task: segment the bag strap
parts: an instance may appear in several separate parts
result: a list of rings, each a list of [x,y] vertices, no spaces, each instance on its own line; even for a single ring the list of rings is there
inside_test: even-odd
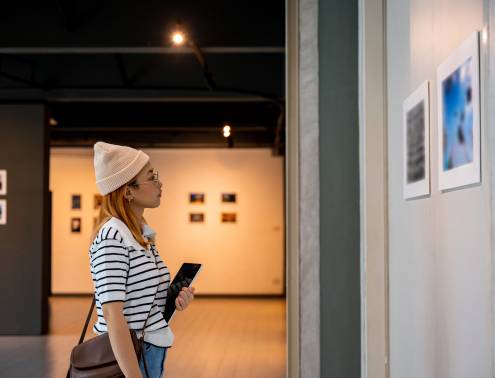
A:
[[[95,306],[95,295],[93,295],[93,297],[91,305],[80,337],[79,341],[77,345],[80,345],[84,340],[84,339],[91,316]],[[144,366],[146,375],[146,377],[150,377],[147,367],[146,359],[144,357],[144,344],[142,349],[141,347],[141,354],[139,357],[143,357]],[[70,378],[70,366],[66,376],[65,377]],[[148,319],[151,312],[151,308],[146,320],[145,319],[145,324]],[[143,335],[142,337],[144,341],[144,327],[143,329]]]
[[[78,345],[82,343],[83,342],[91,316],[94,309],[95,303],[95,297],[93,294],[93,298],[92,303],[89,310],[86,321],[84,326],[79,340]]]

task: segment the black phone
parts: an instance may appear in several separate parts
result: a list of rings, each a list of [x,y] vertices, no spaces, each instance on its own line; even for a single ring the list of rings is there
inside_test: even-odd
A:
[[[164,313],[164,317],[168,324],[171,319],[176,311],[175,301],[178,295],[183,287],[189,287],[194,281],[202,267],[202,264],[192,263],[183,263],[170,285],[170,286],[167,292],[167,297],[165,309]]]

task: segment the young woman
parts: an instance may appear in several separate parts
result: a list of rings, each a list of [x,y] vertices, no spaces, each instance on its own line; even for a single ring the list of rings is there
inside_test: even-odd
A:
[[[174,336],[163,316],[170,280],[170,273],[160,257],[155,245],[155,233],[146,223],[143,214],[145,208],[155,208],[159,206],[162,192],[162,184],[147,155],[143,152],[129,147],[97,142],[94,146],[94,162],[96,183],[103,197],[98,225],[93,236],[89,252],[91,273],[94,285],[98,318],[92,330],[97,334],[108,332],[111,346],[120,368],[127,378],[146,377],[143,360],[137,360],[133,347],[129,329],[133,330],[139,338],[144,334],[144,357],[150,378],[158,378],[163,376],[163,368],[167,350],[172,344]],[[184,310],[193,298],[194,288],[183,288],[175,302],[178,311]]]

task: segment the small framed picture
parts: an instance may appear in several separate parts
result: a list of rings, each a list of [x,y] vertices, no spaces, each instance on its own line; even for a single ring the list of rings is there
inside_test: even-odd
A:
[[[5,170],[0,170],[0,195],[7,195],[7,171]]]
[[[236,223],[236,213],[222,213],[221,216],[221,222],[224,223]]]
[[[204,213],[190,213],[189,216],[190,223],[203,223],[204,221]]]
[[[0,225],[6,225],[7,223],[7,200],[3,199],[1,200],[0,201]]]
[[[74,209],[81,209],[81,195],[79,194],[73,194],[72,197],[71,208]]]
[[[201,204],[205,202],[205,194],[203,193],[190,193],[189,196],[189,202],[193,204]]]
[[[405,199],[413,198],[430,194],[430,155],[429,142],[430,124],[429,120],[430,116],[429,109],[429,84],[427,80],[409,96],[403,103],[403,169],[404,173],[403,178],[403,194]]]
[[[222,203],[236,203],[236,193],[221,193]]]
[[[460,187],[481,182],[480,94],[479,32],[474,32],[437,68],[438,127],[438,155],[439,189],[443,190]]]
[[[74,233],[80,233],[81,231],[81,218],[77,217],[75,218],[71,218],[71,232]]]
[[[95,194],[94,197],[94,209],[97,210],[101,207],[102,201],[103,200],[103,196],[99,194]]]

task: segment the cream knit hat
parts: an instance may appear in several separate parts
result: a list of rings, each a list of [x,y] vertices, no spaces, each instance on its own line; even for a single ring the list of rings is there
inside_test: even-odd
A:
[[[134,149],[130,147],[111,144],[103,142],[97,142],[94,146],[94,163],[96,183],[102,195],[105,195],[117,189],[128,182],[137,175],[150,159],[149,156],[142,151]]]

